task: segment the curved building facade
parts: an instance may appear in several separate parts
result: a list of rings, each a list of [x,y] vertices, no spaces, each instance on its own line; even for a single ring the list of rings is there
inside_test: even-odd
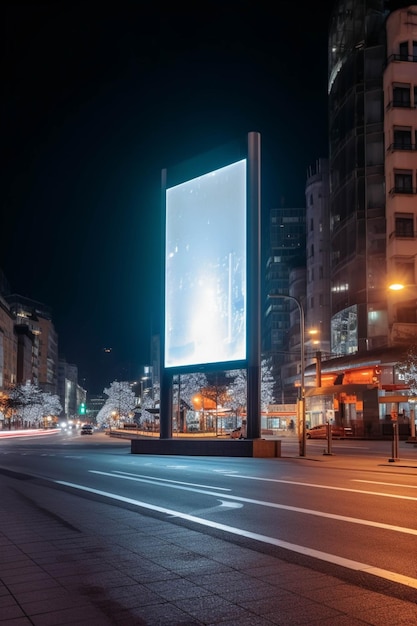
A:
[[[329,108],[330,227],[331,231],[331,347],[333,354],[351,354],[387,344],[388,326],[386,308],[385,271],[386,239],[385,216],[383,74],[385,59],[385,13],[383,0],[340,0],[336,5],[332,17],[329,32],[328,96]]]

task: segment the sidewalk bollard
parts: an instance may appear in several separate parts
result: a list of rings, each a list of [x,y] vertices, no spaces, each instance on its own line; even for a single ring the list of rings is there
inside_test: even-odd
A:
[[[332,455],[332,434],[331,425],[328,421],[326,426],[327,432],[327,451],[325,450],[323,451],[323,455]]]
[[[393,428],[392,450],[392,457],[387,461],[392,462],[394,462],[399,460],[398,452],[399,446],[398,438],[399,440],[398,423],[394,420],[392,424]]]

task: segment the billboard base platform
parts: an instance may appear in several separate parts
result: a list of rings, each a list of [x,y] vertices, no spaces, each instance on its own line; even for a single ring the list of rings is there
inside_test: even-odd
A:
[[[131,454],[168,455],[195,456],[251,457],[258,458],[272,458],[281,456],[281,440],[249,439],[224,440],[184,439],[131,439]]]

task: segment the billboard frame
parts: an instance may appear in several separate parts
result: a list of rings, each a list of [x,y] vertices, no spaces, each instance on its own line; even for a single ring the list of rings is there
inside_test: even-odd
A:
[[[261,321],[260,310],[261,278],[260,266],[261,258],[261,207],[260,182],[261,178],[260,153],[260,133],[252,132],[247,134],[247,138],[243,151],[241,144],[235,144],[231,151],[213,151],[211,155],[211,165],[202,166],[202,160],[197,158],[193,168],[182,164],[178,172],[171,174],[165,168],[161,173],[161,199],[162,217],[161,221],[162,259],[161,293],[160,378],[160,439],[172,438],[172,397],[173,377],[189,372],[243,369],[247,369],[247,438],[260,438],[260,369],[261,345],[260,332]],[[177,184],[188,181],[236,162],[246,158],[246,360],[165,367],[166,274],[166,190]]]

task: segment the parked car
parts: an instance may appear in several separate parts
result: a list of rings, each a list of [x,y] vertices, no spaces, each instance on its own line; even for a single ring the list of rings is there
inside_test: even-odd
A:
[[[93,429],[92,425],[88,424],[84,424],[81,428],[81,432],[80,430],[81,435],[92,435],[93,433]]]
[[[327,428],[328,428],[327,424],[320,424],[307,429],[306,434],[306,438],[310,439],[314,438],[323,439],[327,438],[328,432]],[[352,429],[349,427],[345,427],[332,424],[331,429],[332,438],[343,438],[352,435]]]

